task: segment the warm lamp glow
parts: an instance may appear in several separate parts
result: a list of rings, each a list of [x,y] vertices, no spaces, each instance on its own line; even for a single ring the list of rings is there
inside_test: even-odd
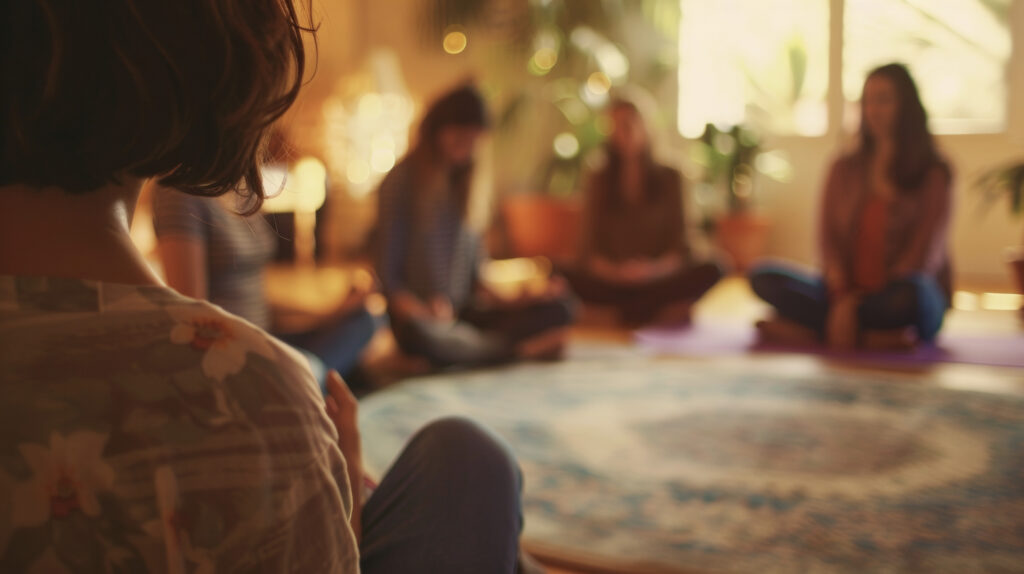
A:
[[[464,51],[468,43],[468,39],[465,33],[458,29],[450,29],[445,35],[443,41],[443,50],[449,54],[455,55]]]
[[[316,212],[325,203],[327,172],[325,165],[318,159],[311,157],[304,157],[298,161],[287,171],[281,166],[269,166],[263,169],[264,183],[268,190],[280,190],[265,201],[263,210],[273,213],[293,213],[295,221],[295,254],[296,262],[302,265],[312,265],[314,261]]]
[[[489,261],[482,269],[482,281],[501,298],[511,300],[525,294],[541,294],[547,286],[552,263],[544,257],[537,258],[519,258]]]
[[[302,212],[314,212],[322,206],[326,197],[326,168],[320,160],[312,157],[301,158],[284,176],[285,170],[280,166],[269,166],[263,169],[264,183],[271,195],[264,204],[264,211],[275,213]]]
[[[578,154],[580,148],[578,140],[572,133],[564,132],[557,135],[554,140],[553,145],[554,150],[557,155],[562,158],[567,159],[574,157]]]

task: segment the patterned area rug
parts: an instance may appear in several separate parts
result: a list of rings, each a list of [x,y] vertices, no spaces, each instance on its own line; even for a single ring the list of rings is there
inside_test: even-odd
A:
[[[846,373],[798,379],[690,362],[624,359],[582,361],[437,376],[414,380],[365,399],[360,411],[368,469],[383,472],[415,429],[431,419],[448,414],[467,415],[492,427],[512,445],[525,472],[526,539],[573,555],[620,565],[647,563],[671,572],[930,572],[1024,572],[1024,399],[934,388]]]

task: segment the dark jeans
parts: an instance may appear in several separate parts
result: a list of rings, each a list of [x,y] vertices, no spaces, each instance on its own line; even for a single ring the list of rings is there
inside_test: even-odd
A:
[[[457,321],[452,324],[445,324],[430,320],[404,320],[392,319],[392,328],[398,345],[405,353],[424,357],[437,367],[460,366],[471,367],[513,361],[518,344],[548,331],[570,325],[575,315],[575,303],[569,296],[548,301],[519,306],[497,307],[471,306],[461,311]]]
[[[365,574],[490,573],[512,573],[516,570],[519,537],[522,527],[521,500],[521,475],[513,456],[500,440],[477,424],[462,418],[445,418],[428,424],[413,437],[365,505],[362,516],[361,568]]]
[[[882,330],[915,327],[919,338],[927,342],[933,341],[941,327],[948,304],[946,296],[932,277],[919,274],[889,282],[882,290],[865,295],[857,312],[858,323],[863,329]],[[780,316],[814,330],[823,338],[826,328],[830,304],[827,286],[821,277],[809,275],[784,264],[773,263],[760,265],[750,273],[750,282],[755,294],[774,307]]]
[[[565,274],[576,294],[585,302],[613,307],[619,310],[624,321],[631,324],[643,324],[652,322],[663,309],[673,304],[696,301],[715,285],[724,276],[720,266],[710,262],[695,265],[681,270],[673,275],[647,283],[635,285],[627,285],[608,281],[594,276],[585,271],[567,271]]]
[[[363,307],[335,321],[308,332],[279,335],[280,339],[299,350],[309,359],[314,374],[323,388],[326,378],[326,374],[329,369],[337,370],[343,377],[351,372],[358,362],[362,352],[380,326],[384,319],[376,317]]]

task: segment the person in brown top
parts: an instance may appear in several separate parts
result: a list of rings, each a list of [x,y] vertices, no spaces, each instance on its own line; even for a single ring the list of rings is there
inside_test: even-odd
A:
[[[862,96],[862,116],[858,149],[834,161],[825,188],[820,225],[824,267],[822,276],[809,276],[782,264],[764,264],[750,274],[753,290],[776,309],[782,321],[761,324],[764,335],[794,335],[802,329],[836,347],[905,345],[936,338],[951,296],[951,268],[948,247],[952,176],[951,168],[939,153],[927,126],[927,115],[908,69],[897,63],[875,68],[867,77]]]
[[[575,292],[585,302],[615,308],[627,324],[638,326],[658,322],[676,322],[689,319],[689,307],[722,278],[722,271],[716,263],[695,263],[685,232],[682,177],[677,170],[655,162],[651,150],[650,140],[641,115],[635,104],[625,100],[615,100],[610,107],[613,129],[607,148],[607,163],[589,178],[585,198],[583,247],[579,267],[566,273]]]

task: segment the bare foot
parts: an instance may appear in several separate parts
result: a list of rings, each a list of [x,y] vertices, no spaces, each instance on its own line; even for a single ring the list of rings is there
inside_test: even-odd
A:
[[[688,302],[683,302],[670,305],[661,310],[649,326],[655,327],[684,327],[692,324],[692,303]]]
[[[538,335],[519,344],[516,350],[517,357],[526,360],[558,360],[562,358],[568,339],[569,329],[556,329]]]
[[[888,330],[876,330],[864,331],[861,336],[861,347],[868,350],[883,351],[896,351],[905,352],[914,350],[919,342],[915,328],[910,327],[905,328]]]
[[[820,341],[816,332],[804,326],[782,318],[773,318],[767,320],[757,321],[756,326],[759,333],[759,337],[762,342],[778,344],[802,346],[817,345]]]

